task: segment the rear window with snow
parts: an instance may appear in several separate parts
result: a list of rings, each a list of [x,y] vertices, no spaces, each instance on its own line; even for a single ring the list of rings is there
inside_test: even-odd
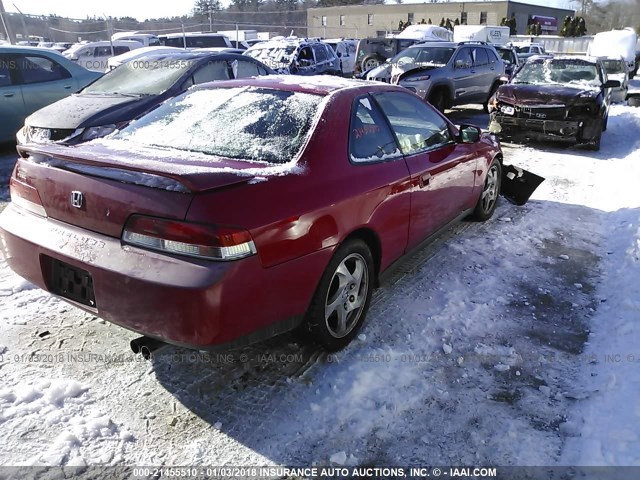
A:
[[[291,162],[302,147],[309,132],[323,97],[318,95],[262,88],[244,87],[195,90],[182,95],[168,102],[123,130],[115,137],[148,146],[162,147],[202,153],[220,157],[279,164]]]

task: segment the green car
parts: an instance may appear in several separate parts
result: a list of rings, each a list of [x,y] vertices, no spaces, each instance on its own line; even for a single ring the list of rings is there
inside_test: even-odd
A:
[[[14,141],[16,133],[23,125],[26,117],[37,110],[77,91],[100,77],[103,73],[91,71],[77,65],[56,52],[40,48],[0,46],[0,143]]]

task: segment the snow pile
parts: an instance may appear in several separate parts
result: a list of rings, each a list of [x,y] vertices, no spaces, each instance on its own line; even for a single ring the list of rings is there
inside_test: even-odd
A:
[[[640,326],[638,322],[640,318],[640,208],[624,209],[615,213],[609,222],[611,242],[607,246],[606,269],[609,273],[599,293],[602,303],[597,316],[594,320],[587,357],[594,363],[583,379],[590,398],[578,409],[573,421],[581,426],[580,436],[569,441],[563,460],[568,464],[595,465],[640,465],[640,434],[636,427],[640,422],[640,409],[637,401],[640,390]]]
[[[0,389],[0,426],[6,435],[5,440],[8,448],[13,450],[13,465],[61,465],[80,466],[90,464],[107,464],[117,458],[116,451],[121,451],[124,443],[133,440],[133,436],[126,432],[122,432],[108,417],[97,412],[87,411],[94,400],[88,394],[89,388],[74,380],[63,379],[62,378],[31,383],[19,383],[13,387]],[[28,458],[21,455],[23,449],[20,438],[25,435],[30,435],[38,431],[46,431],[39,453],[27,452]]]

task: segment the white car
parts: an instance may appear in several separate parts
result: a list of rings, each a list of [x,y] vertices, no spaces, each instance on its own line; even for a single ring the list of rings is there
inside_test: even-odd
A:
[[[108,67],[105,71],[107,72],[123,64],[151,54],[156,54],[167,53],[173,51],[184,51],[184,49],[175,47],[155,46],[151,46],[147,47],[143,47],[133,50],[124,53],[110,58],[107,60]]]
[[[132,50],[142,48],[143,45],[137,41],[116,40],[118,41],[101,41],[75,45],[63,53],[65,57],[75,62],[79,65],[89,70],[103,72],[108,69],[108,60],[112,57],[128,52]]]
[[[625,101],[627,97],[629,85],[629,70],[627,62],[622,58],[600,58],[603,64],[607,74],[607,78],[610,80],[616,80],[620,82],[620,87],[613,88],[611,92],[611,101],[619,103]]]

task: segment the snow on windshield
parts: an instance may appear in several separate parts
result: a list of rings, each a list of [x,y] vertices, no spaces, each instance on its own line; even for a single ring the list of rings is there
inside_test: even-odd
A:
[[[566,59],[554,59],[548,60],[531,61],[527,62],[514,78],[513,84],[523,84],[546,85],[548,84],[559,85],[583,89],[595,89],[599,88],[601,84],[596,65],[582,60]]]
[[[318,95],[257,88],[232,88],[196,90],[172,100],[122,131],[117,137],[140,144],[200,153],[228,158],[281,164],[292,161],[304,143],[323,97]]]

